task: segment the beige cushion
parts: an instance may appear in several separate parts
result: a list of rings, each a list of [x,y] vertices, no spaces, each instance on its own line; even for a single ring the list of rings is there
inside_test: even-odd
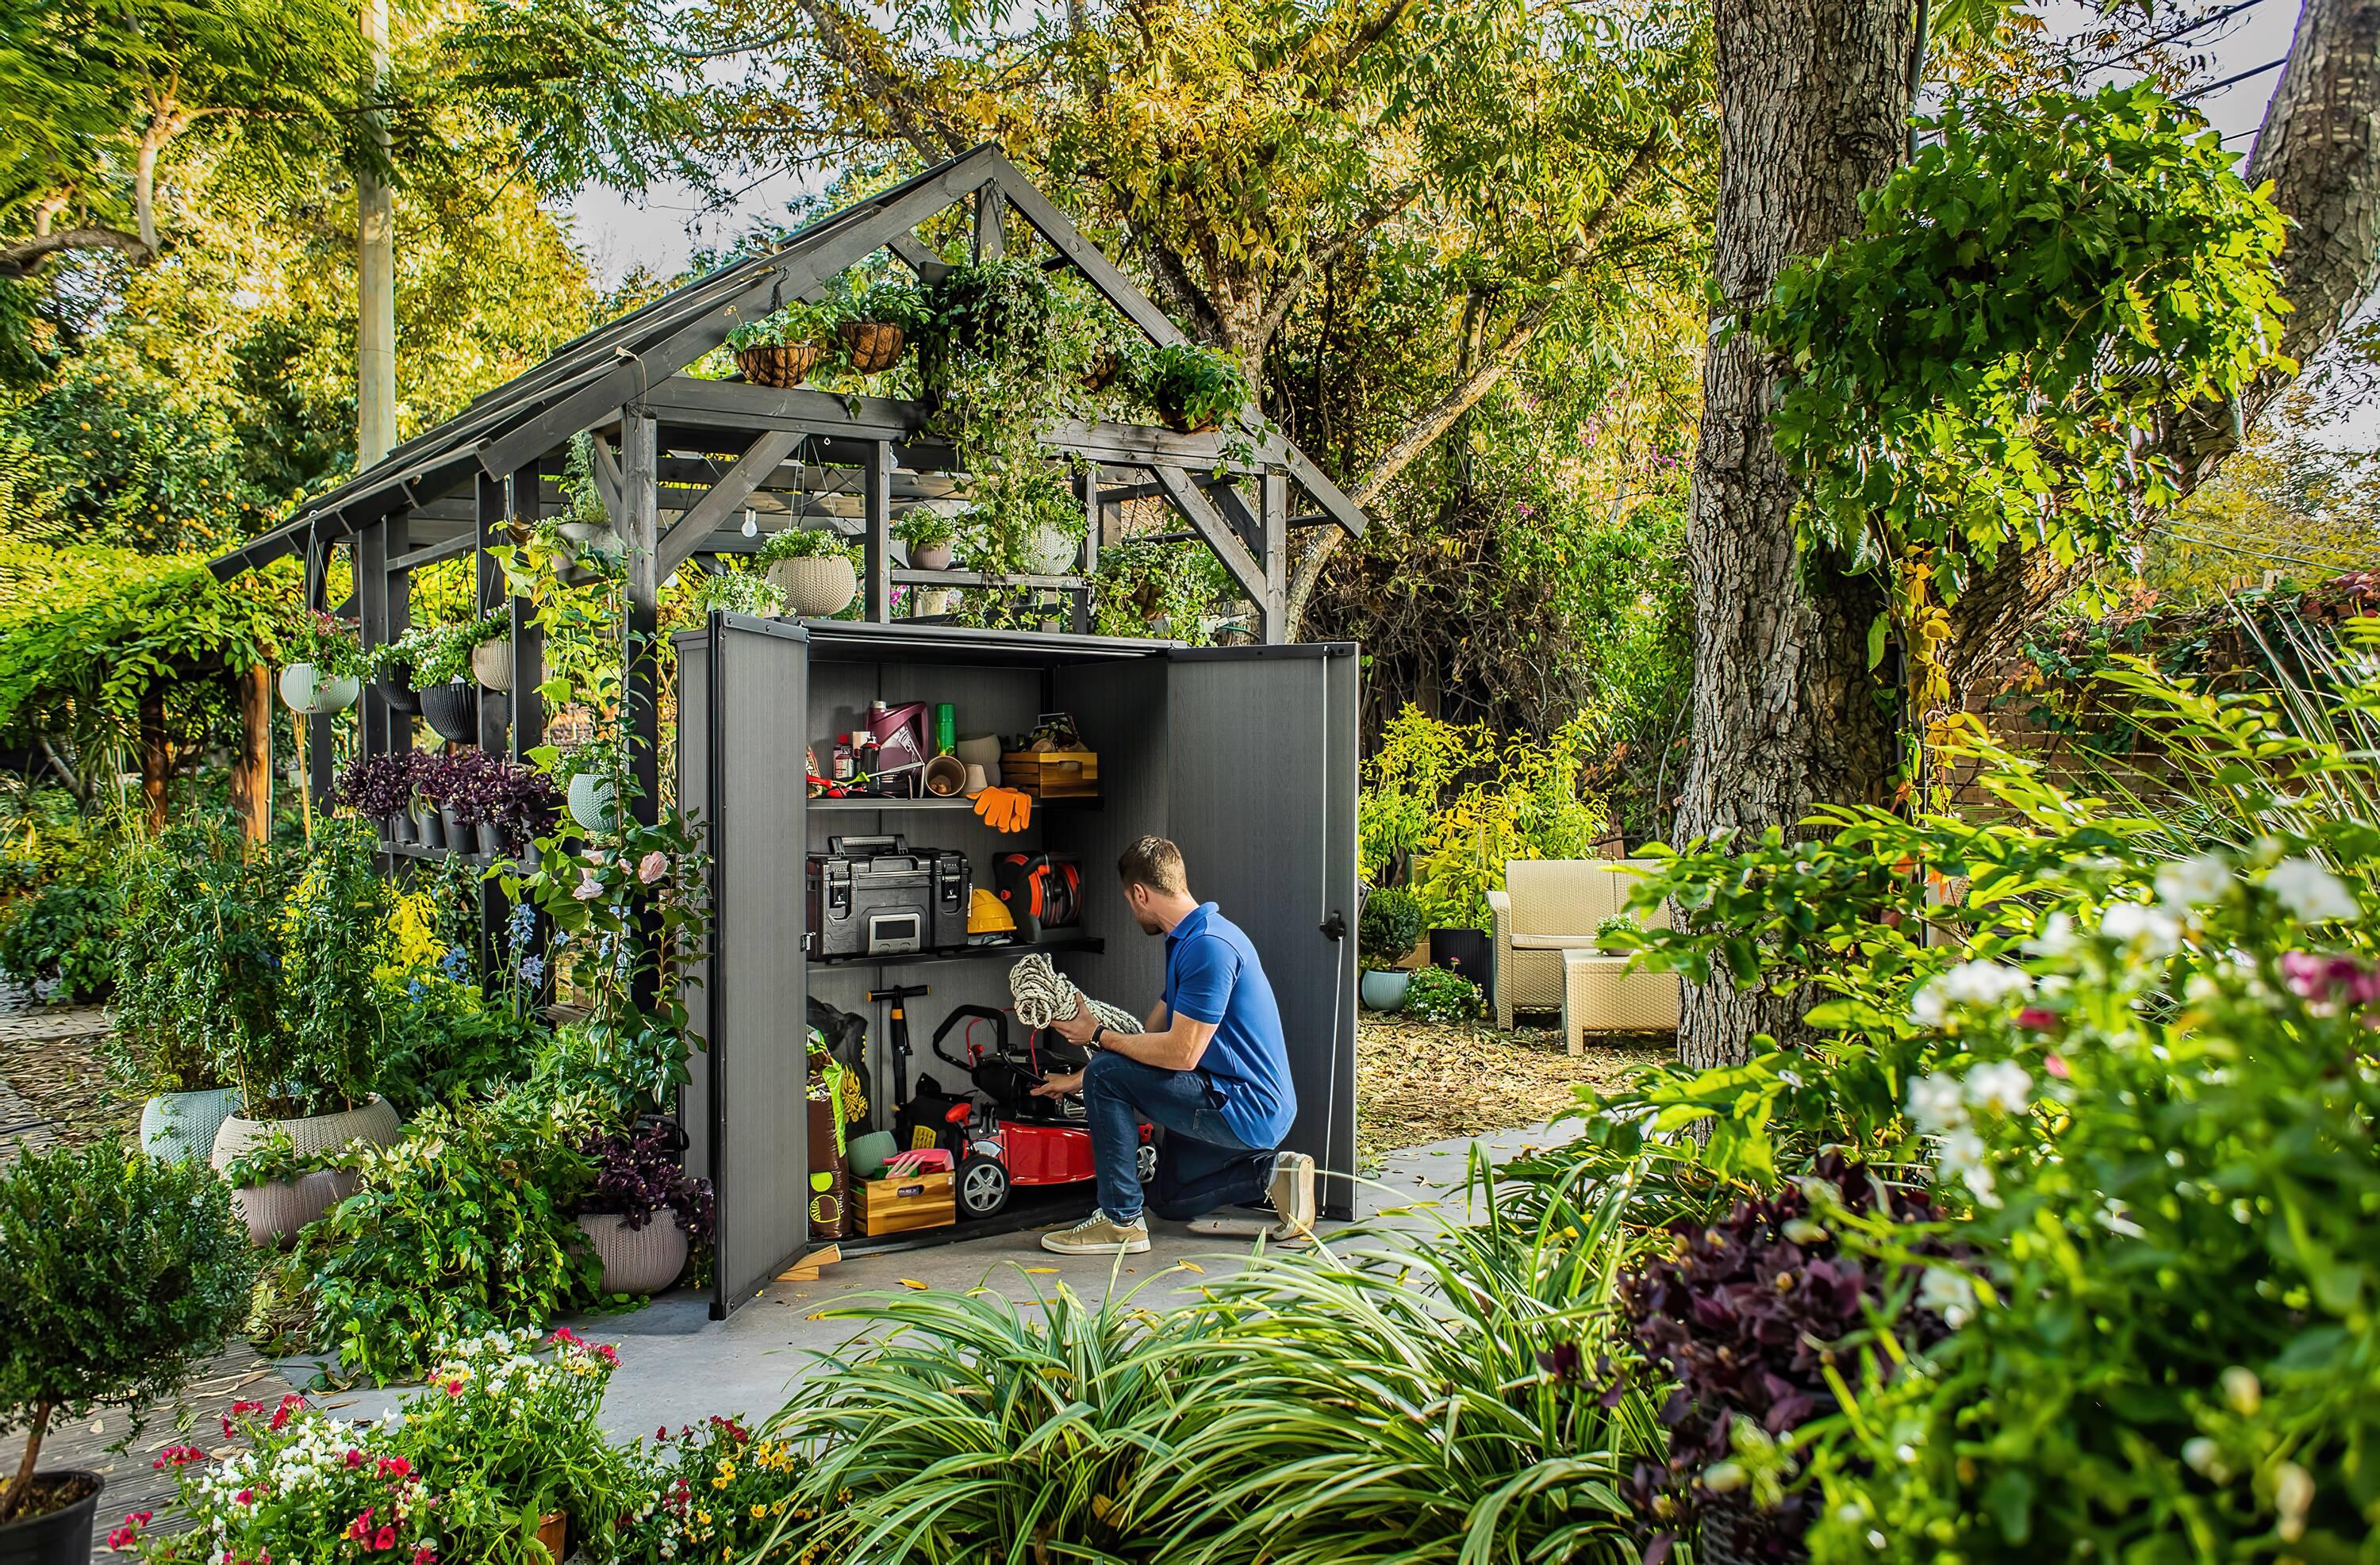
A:
[[[1512,906],[1514,934],[1593,934],[1598,923],[1616,910],[1614,879],[1608,864],[1595,861],[1515,861],[1506,864],[1506,881]]]
[[[1536,951],[1597,950],[1597,942],[1593,934],[1516,934],[1510,942],[1516,951]]]

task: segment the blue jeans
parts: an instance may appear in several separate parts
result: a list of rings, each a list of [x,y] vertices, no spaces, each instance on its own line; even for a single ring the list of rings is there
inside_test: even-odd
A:
[[[1116,1223],[1138,1221],[1144,1207],[1143,1184],[1138,1172],[1138,1125],[1147,1122],[1165,1131],[1154,1191],[1147,1205],[1166,1220],[1187,1220],[1223,1206],[1260,1200],[1269,1191],[1274,1148],[1251,1148],[1223,1122],[1220,1098],[1203,1071],[1168,1071],[1104,1049],[1094,1052],[1085,1071],[1082,1090],[1097,1170],[1099,1207]]]

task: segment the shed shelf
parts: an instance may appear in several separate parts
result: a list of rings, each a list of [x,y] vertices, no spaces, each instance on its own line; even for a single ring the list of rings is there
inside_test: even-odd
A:
[[[892,954],[862,954],[807,958],[809,966],[820,968],[850,968],[1021,958],[1032,952],[1096,954],[1104,952],[1106,941],[1099,937],[1077,936],[1045,940],[1038,942],[1013,942],[997,945],[974,946],[955,951],[934,951]]]

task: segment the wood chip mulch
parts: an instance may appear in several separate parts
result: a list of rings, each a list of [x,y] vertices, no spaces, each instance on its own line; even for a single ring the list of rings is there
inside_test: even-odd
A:
[[[111,1081],[99,1049],[106,1031],[103,1013],[97,1010],[42,1007],[0,1015],[0,1083],[8,1091],[4,1119],[0,1119],[0,1148],[18,1140],[35,1146],[61,1144],[76,1146],[128,1138],[137,1128],[140,1104]]]
[[[1589,1041],[1580,1057],[1565,1053],[1558,1028],[1523,1026],[1507,1035],[1488,1026],[1441,1025],[1367,1013],[1358,1025],[1357,1107],[1359,1159],[1366,1172],[1376,1171],[1388,1152],[1429,1143],[1522,1127],[1546,1120],[1576,1101],[1573,1088],[1585,1085],[1607,1091],[1638,1067],[1669,1057],[1675,1047],[1670,1035],[1619,1035]]]

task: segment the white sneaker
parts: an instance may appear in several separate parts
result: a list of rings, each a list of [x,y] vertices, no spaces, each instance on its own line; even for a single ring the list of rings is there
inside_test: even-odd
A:
[[[1315,1189],[1315,1161],[1309,1155],[1283,1150],[1276,1154],[1268,1193],[1279,1224],[1277,1238],[1311,1238],[1318,1214]]]
[[[1046,1251],[1069,1256],[1141,1254],[1149,1251],[1150,1244],[1145,1221],[1136,1220],[1130,1224],[1117,1224],[1102,1210],[1096,1210],[1087,1218],[1072,1229],[1042,1234],[1041,1244]]]

